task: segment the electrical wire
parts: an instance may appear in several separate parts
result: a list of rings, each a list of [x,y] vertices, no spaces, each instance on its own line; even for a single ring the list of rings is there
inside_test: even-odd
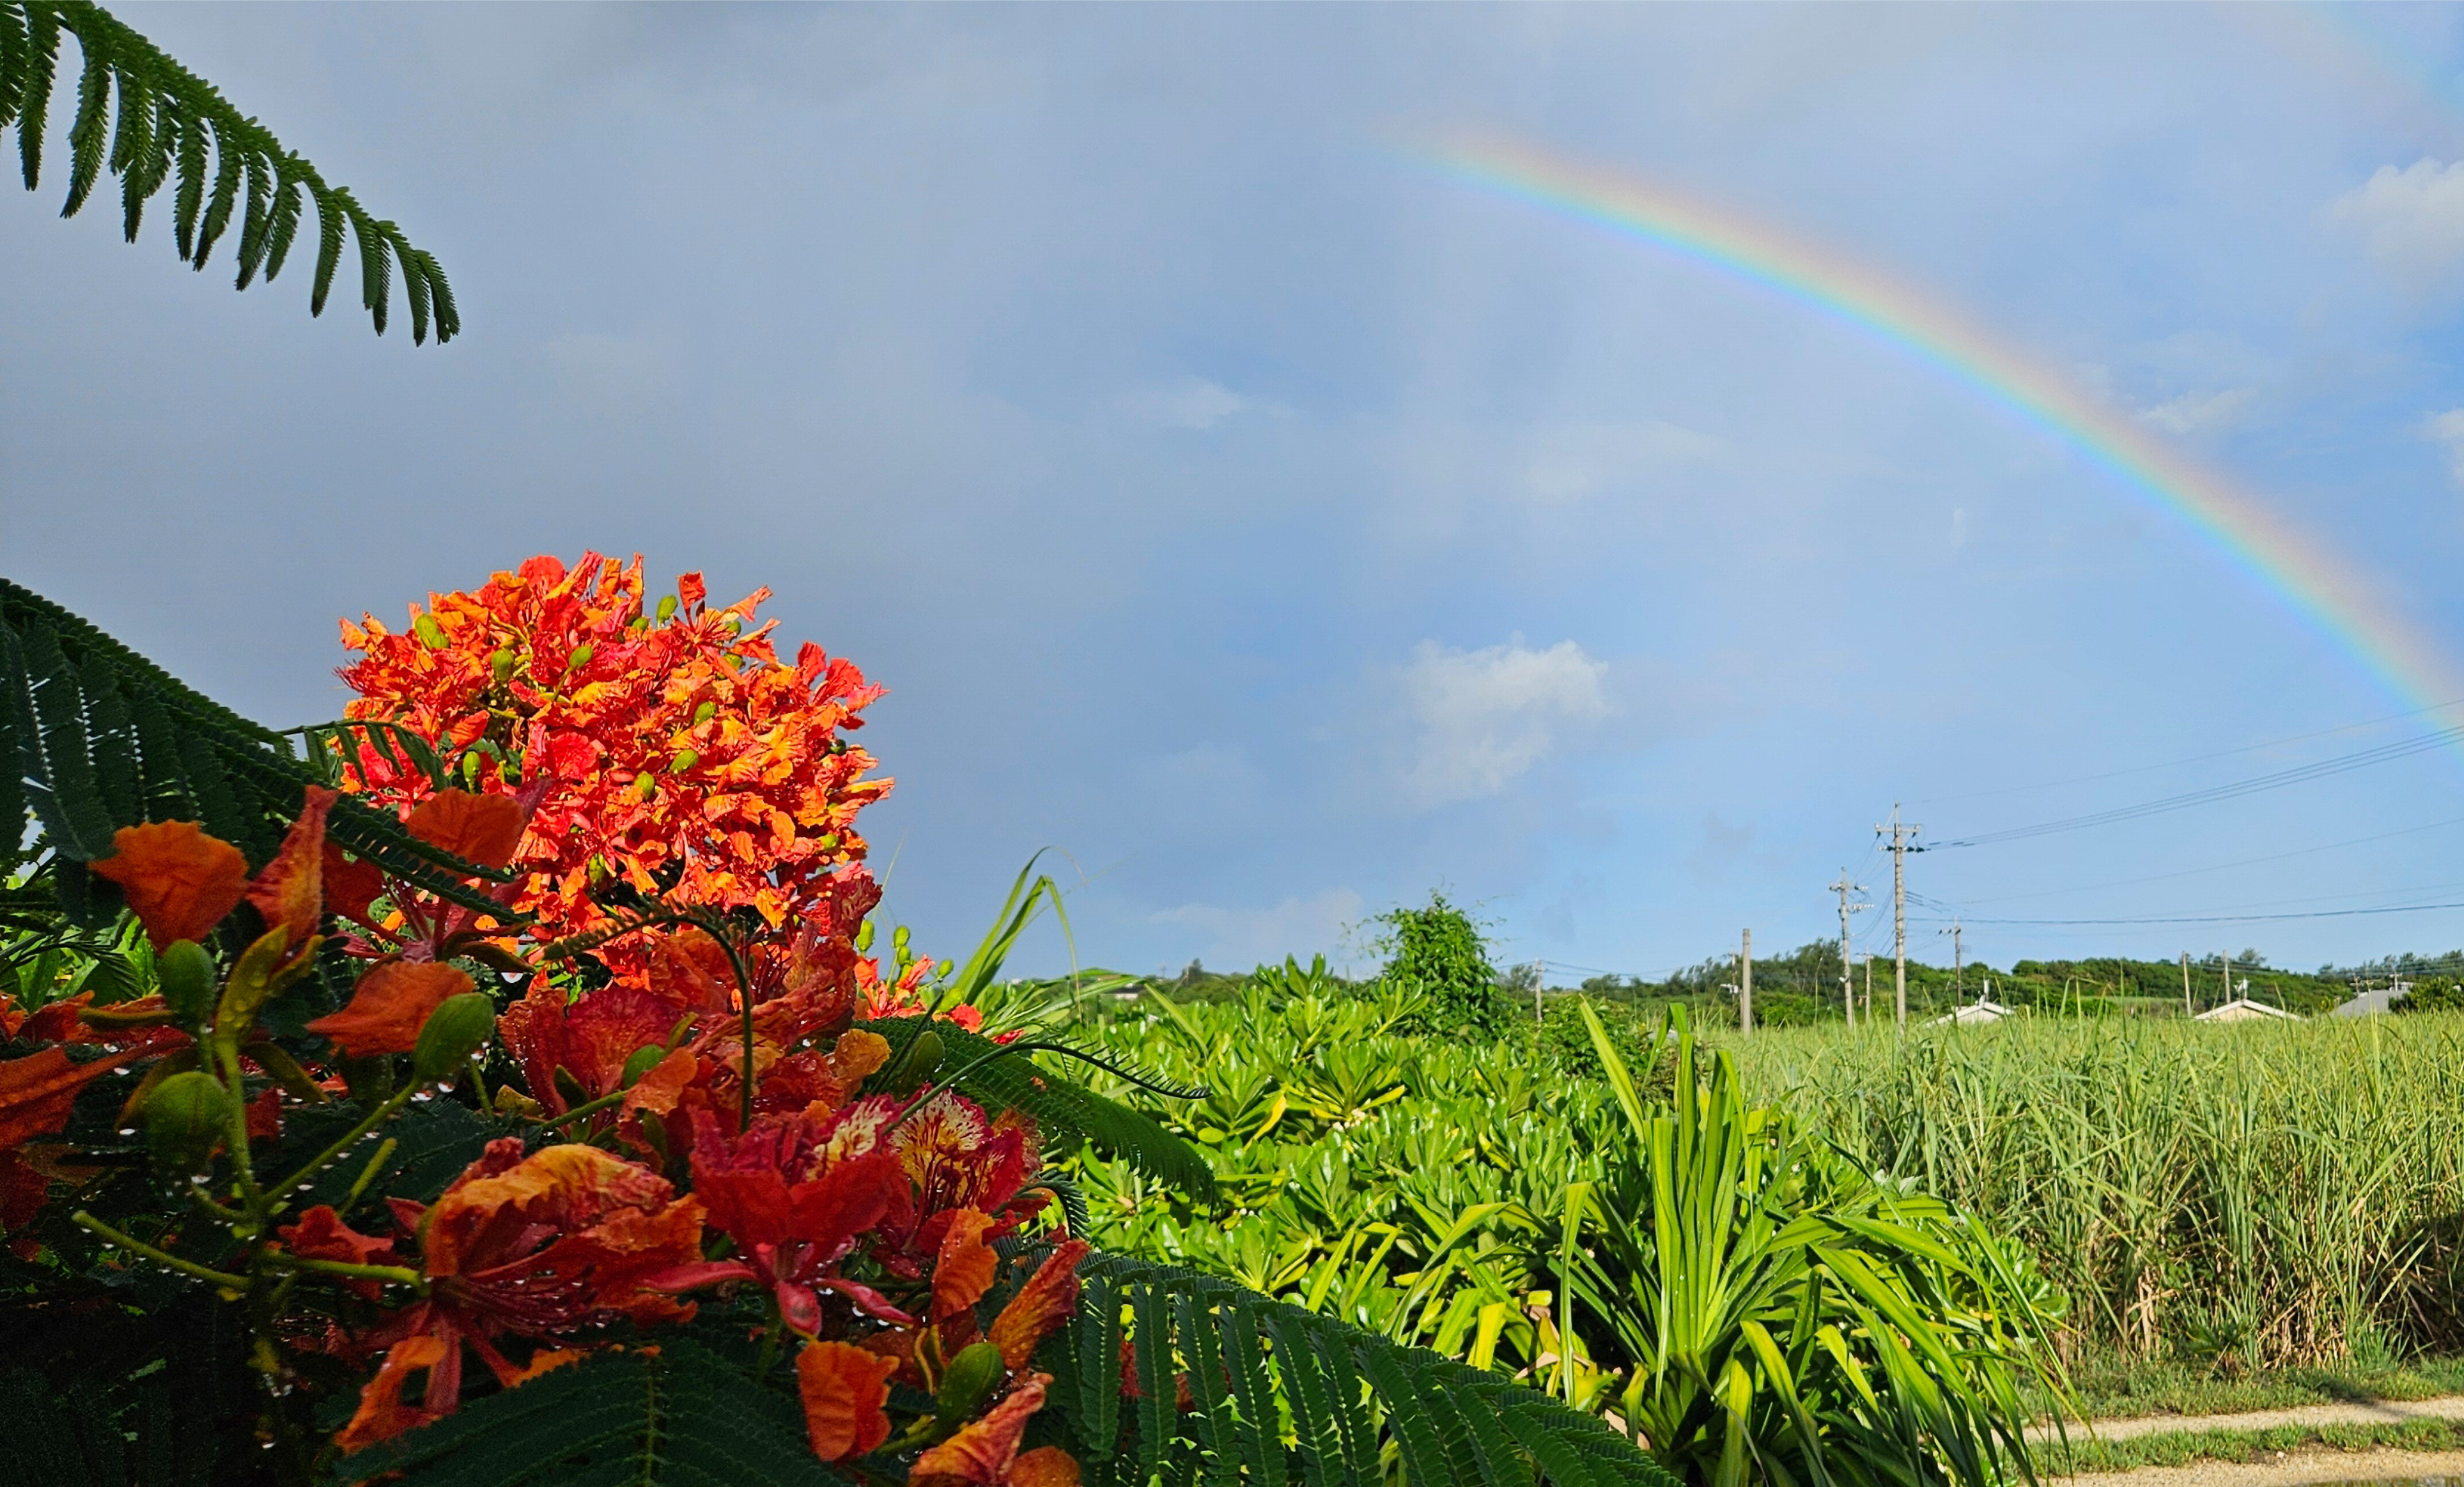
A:
[[[1993,904],[2163,881],[2286,860],[2367,843],[2435,829],[2464,825],[2464,817],[2446,820],[2321,845],[2167,873],[2028,892],[1965,900],[1968,905]]]
[[[2233,798],[2345,773],[2436,749],[2464,739],[2462,726],[2211,788],[2081,816],[1928,843],[1923,851],[1988,845],[2129,820]]]
[[[2122,777],[2276,748],[2294,743],[2367,729],[2464,705],[2464,699],[2453,700],[2364,721],[2160,763],[2137,766],[2088,776],[1909,800],[1903,803],[1917,805],[1982,798]]]

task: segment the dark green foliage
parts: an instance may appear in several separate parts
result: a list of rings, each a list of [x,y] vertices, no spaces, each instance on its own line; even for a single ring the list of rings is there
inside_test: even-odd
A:
[[[320,315],[338,271],[346,225],[360,256],[363,303],[380,336],[387,328],[391,273],[400,267],[415,344],[426,340],[432,320],[440,344],[461,331],[451,289],[433,256],[411,245],[395,224],[370,216],[346,188],[331,185],[307,162],[150,42],[87,0],[0,0],[0,130],[16,125],[23,178],[29,190],[39,186],[48,114],[56,80],[61,33],[76,36],[82,55],[69,143],[69,182],[62,216],[74,215],[87,203],[106,168],[121,180],[124,237],[136,241],[146,203],[173,180],[174,236],[179,256],[200,271],[237,216],[235,288],[244,289],[260,273],[271,281],[284,267],[304,202],[314,199],[319,219],[319,248],[312,289],[312,313]]]
[[[1160,1470],[1166,1478],[1277,1487],[1294,1473],[1307,1487],[1354,1487],[1381,1480],[1380,1444],[1393,1447],[1414,1487],[1674,1487],[1670,1476],[1609,1427],[1519,1384],[1374,1335],[1331,1317],[1268,1300],[1229,1281],[1167,1265],[1100,1254],[1084,1261],[1082,1307],[1071,1327],[1040,1356],[1062,1372],[1050,1402],[1069,1423],[1068,1448],[1089,1466],[1089,1480],[1135,1484]],[[1130,1317],[1130,1374],[1140,1395],[1122,1410],[1117,1341],[1124,1308]],[[1176,1379],[1185,1376],[1194,1409],[1175,1409]],[[1289,1449],[1279,1438],[1286,1410],[1295,1442]]]
[[[212,702],[60,607],[6,579],[0,579],[0,748],[13,754],[18,770],[1,771],[21,793],[16,822],[31,809],[49,853],[34,868],[71,922],[95,928],[108,922],[119,902],[109,885],[85,873],[84,863],[112,855],[114,831],[147,820],[195,820],[260,864],[274,854],[307,785],[335,783],[335,755],[313,741],[304,757],[286,747],[284,738]],[[346,796],[337,801],[328,822],[328,839],[397,876],[454,902],[509,916],[462,878],[501,878],[411,838],[395,818]],[[0,872],[15,867],[20,835],[0,824]]]
[[[2412,990],[2389,1003],[2390,1011],[2402,1013],[2464,1010],[2464,983],[2451,978],[2441,978],[2413,983]]]
[[[1424,1016],[1429,1031],[1442,1033],[1468,1031],[1491,1037],[1505,1030],[1514,1016],[1477,924],[1441,895],[1434,891],[1427,905],[1418,908],[1397,908],[1376,918],[1383,929],[1376,947],[1386,956],[1382,979],[1426,997],[1429,1005]]]
[[[691,1340],[666,1334],[656,1350],[602,1351],[514,1389],[467,1404],[439,1422],[342,1458],[335,1474],[339,1481],[359,1482],[399,1470],[420,1487],[582,1487],[601,1483],[632,1487],[844,1487],[847,1480],[813,1457],[797,1406],[786,1395],[758,1384],[748,1373]]]

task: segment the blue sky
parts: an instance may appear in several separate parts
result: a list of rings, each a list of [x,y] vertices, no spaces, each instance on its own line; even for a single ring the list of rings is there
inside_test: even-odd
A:
[[[2392,604],[2464,658],[2464,383],[2453,364],[2464,300],[2464,13],[2442,8],[296,8],[127,5],[120,11],[441,256],[468,331],[441,351],[336,311],[311,323],[295,279],[240,295],[173,260],[161,209],[132,250],[109,209],[55,221],[57,182],[0,208],[0,247],[21,290],[0,303],[0,552],[7,568],[257,717],[289,724],[339,711],[334,619],[472,582],[536,551],[644,553],[653,574],[703,569],[717,595],[771,585],[783,635],[851,656],[891,689],[866,738],[900,784],[869,825],[895,914],[929,947],[962,951],[1037,847],[1065,848],[1081,956],[1132,970],[1360,950],[1350,926],[1441,885],[1494,920],[1503,958],[1649,974],[1725,950],[1746,925],[1772,948],[1834,933],[1833,876],[1888,889],[1871,829],[1898,798],[1941,840],[2164,798],[2464,723],[2464,707],[2416,717],[2265,591],[2065,448],[1881,344],[1747,286],[1417,168],[1416,142],[1478,130],[1649,176],[1878,268],[1970,315],[2234,479],[2379,582]],[[1939,960],[1951,905],[1977,957],[2258,949],[2288,965],[2464,944],[2464,910],[2191,926],[1995,923],[2314,911],[2463,900],[2464,752],[2452,749],[2144,821],[1912,859],[1914,953]]]

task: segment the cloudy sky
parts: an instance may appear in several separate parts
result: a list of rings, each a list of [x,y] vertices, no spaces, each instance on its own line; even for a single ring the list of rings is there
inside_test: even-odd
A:
[[[899,784],[869,824],[894,912],[932,948],[963,949],[1030,852],[1061,847],[1082,957],[1132,970],[1357,950],[1361,919],[1439,886],[1492,918],[1506,958],[1631,973],[1835,932],[1834,875],[1888,891],[1872,830],[1898,800],[1941,842],[2224,786],[2464,724],[2452,697],[2405,695],[2196,532],[1942,368],[1751,282],[1428,168],[1440,142],[1472,134],[1567,158],[1737,214],[1908,287],[2206,466],[2359,573],[2386,607],[2463,657],[2464,11],[2439,8],[2076,7],[221,8],[118,9],[445,262],[467,333],[443,350],[305,310],[301,273],[243,295],[175,262],[160,208],[133,249],[108,208],[56,221],[57,182],[0,204],[0,555],[9,575],[55,596],[251,714],[287,725],[339,712],[335,617],[402,607],[538,551],[643,553],[655,575],[699,568],[725,598],[767,583],[783,635],[851,656],[891,689],[866,738]],[[2261,949],[2286,965],[2464,944],[2464,910],[2186,924],[2078,924],[2464,903],[2464,750],[2448,747],[2178,812],[1911,859],[1914,951],[1940,960],[1953,906],[1978,956]]]

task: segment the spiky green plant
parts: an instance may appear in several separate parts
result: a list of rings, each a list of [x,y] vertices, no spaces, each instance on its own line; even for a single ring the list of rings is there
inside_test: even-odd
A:
[[[310,299],[312,315],[321,315],[350,238],[359,262],[361,300],[380,336],[387,327],[392,279],[398,271],[416,343],[426,341],[431,323],[440,344],[460,333],[458,311],[445,273],[430,252],[413,246],[395,224],[368,213],[347,187],[330,184],[314,165],[151,42],[88,0],[0,0],[0,131],[16,128],[22,176],[29,190],[39,186],[53,96],[61,77],[61,37],[74,36],[81,54],[67,136],[69,179],[62,216],[74,216],[93,197],[105,170],[120,180],[124,237],[136,242],[146,205],[166,186],[172,190],[174,241],[180,257],[201,272],[220,239],[236,225],[235,288],[244,290],[260,274],[270,282],[285,268],[307,209],[313,205],[316,255]]]
[[[1671,1017],[1678,1073],[1668,1104],[1647,1102],[1592,1008],[1579,1005],[1627,1126],[1627,1139],[1611,1148],[1596,1201],[1603,1245],[1575,1260],[1575,1298],[1611,1327],[1636,1365],[1618,1404],[1631,1432],[1684,1480],[1712,1487],[1748,1483],[1952,1483],[1972,1487],[2035,1474],[2018,1385],[2031,1372],[2055,1379],[2042,1288],[2030,1280],[2015,1252],[1937,1199],[1872,1180],[1774,1108],[1749,1106],[1730,1057],[1714,1055],[1707,1079],[1698,1078],[1697,1049],[1680,1013]]]

